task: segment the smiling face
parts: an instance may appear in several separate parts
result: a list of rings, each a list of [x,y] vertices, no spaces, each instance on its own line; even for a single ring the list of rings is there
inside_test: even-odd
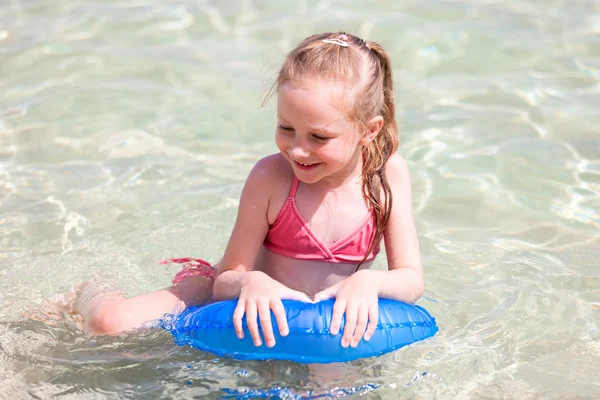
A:
[[[298,179],[305,183],[314,183],[324,179],[344,179],[361,170],[361,136],[356,127],[334,104],[335,96],[340,94],[340,87],[330,81],[317,79],[305,80],[302,85],[295,86],[288,82],[281,85],[278,91],[278,124],[276,134],[276,143],[281,153],[290,163]]]

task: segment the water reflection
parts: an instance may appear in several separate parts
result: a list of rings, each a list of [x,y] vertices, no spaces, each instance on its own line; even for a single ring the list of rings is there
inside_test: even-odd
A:
[[[201,397],[274,395],[283,398],[331,397],[400,398],[534,398],[595,397],[599,365],[600,271],[600,146],[598,85],[600,78],[597,39],[597,4],[593,1],[474,2],[470,1],[329,2],[228,1],[213,3],[179,0],[166,3],[131,0],[115,2],[84,1],[38,2],[5,2],[0,11],[0,175],[0,391],[16,397]],[[131,295],[164,286],[175,273],[156,261],[181,255],[219,259],[235,218],[240,190],[253,163],[273,150],[273,104],[259,107],[286,50],[308,34],[341,27],[382,42],[392,54],[401,127],[401,154],[410,162],[417,222],[426,273],[426,298],[420,301],[436,317],[441,330],[435,338],[378,358],[320,370],[293,363],[236,362],[174,345],[168,333],[158,330],[112,338],[88,338],[70,320],[53,326],[21,317],[44,299],[92,277],[103,279]]]

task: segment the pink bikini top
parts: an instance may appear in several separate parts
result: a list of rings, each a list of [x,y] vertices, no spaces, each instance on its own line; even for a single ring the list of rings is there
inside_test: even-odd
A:
[[[296,205],[295,195],[300,181],[295,176],[290,191],[286,201],[275,221],[271,226],[264,241],[264,246],[273,252],[296,259],[321,261],[333,263],[350,263],[359,264],[363,259],[370,246],[375,229],[374,218],[371,210],[360,225],[346,236],[328,247],[313,233],[299,212]],[[380,250],[378,243],[375,248],[365,261],[373,260]]]

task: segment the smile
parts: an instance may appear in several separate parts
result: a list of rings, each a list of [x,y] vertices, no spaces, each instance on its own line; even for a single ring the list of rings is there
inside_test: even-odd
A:
[[[308,170],[313,169],[322,163],[314,163],[310,164],[306,163],[301,163],[294,160],[295,165],[300,169],[304,170]]]

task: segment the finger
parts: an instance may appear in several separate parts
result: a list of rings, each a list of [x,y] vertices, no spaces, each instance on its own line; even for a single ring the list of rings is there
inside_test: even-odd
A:
[[[368,305],[362,304],[358,307],[357,314],[357,322],[356,326],[350,345],[352,348],[356,347],[362,338],[365,331],[367,327],[368,319]]]
[[[336,300],[333,306],[332,313],[330,328],[330,333],[333,335],[337,335],[341,324],[341,320],[346,308],[346,301],[342,300]]]
[[[281,296],[281,299],[294,300],[305,302],[313,303],[313,300],[308,297],[305,293],[299,291],[291,290],[291,289],[283,292]]]
[[[277,323],[281,336],[287,336],[289,332],[289,326],[288,328],[287,318],[283,304],[280,299],[271,301],[271,309],[272,309],[277,322]]]
[[[378,323],[378,314],[379,308],[377,304],[376,304],[369,309],[369,323],[366,331],[364,337],[365,341],[369,341],[373,335],[377,327]]]
[[[314,301],[315,303],[335,297],[337,293],[337,288],[338,287],[334,286],[317,293],[314,297]]]
[[[259,332],[258,328],[257,317],[257,306],[255,301],[248,301],[246,305],[246,320],[247,326],[255,346],[260,346],[262,343]]]
[[[341,343],[342,347],[347,347],[350,343],[356,327],[358,310],[356,303],[350,302],[346,307],[345,318],[346,316],[344,331]]]
[[[238,300],[238,302],[232,316],[233,323],[236,334],[239,339],[244,339],[244,333],[242,324],[242,320],[245,312],[245,301]]]
[[[271,312],[268,299],[263,299],[258,302],[258,314],[263,335],[265,343],[269,347],[274,347],[275,342],[271,320]]]

